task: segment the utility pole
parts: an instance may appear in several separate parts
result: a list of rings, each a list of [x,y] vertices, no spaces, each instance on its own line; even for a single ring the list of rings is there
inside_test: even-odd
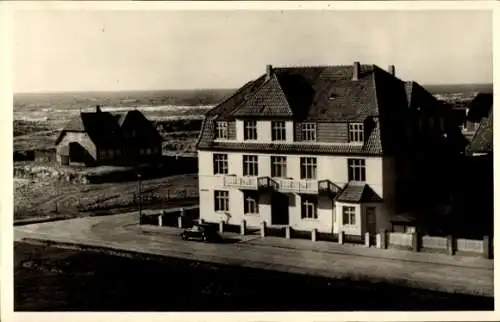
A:
[[[142,204],[141,187],[141,174],[137,174],[138,182],[138,193],[139,203],[138,207],[139,211],[139,223],[142,223]]]

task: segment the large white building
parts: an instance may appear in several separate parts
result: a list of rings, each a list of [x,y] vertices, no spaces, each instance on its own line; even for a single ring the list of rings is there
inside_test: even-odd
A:
[[[233,95],[210,111],[206,116],[198,144],[200,216],[205,222],[223,222],[239,226],[244,219],[248,227],[259,227],[262,221],[270,227],[288,225],[295,230],[313,230],[336,234],[342,231],[347,235],[360,236],[367,232],[375,233],[383,229],[392,229],[391,221],[397,213],[405,210],[395,200],[413,194],[418,181],[424,179],[412,159],[419,156],[424,165],[426,152],[418,147],[423,137],[433,137],[442,140],[446,125],[433,97],[414,82],[404,82],[395,77],[393,65],[387,72],[373,65],[362,65],[356,62],[348,66],[275,68],[268,66],[264,75],[246,84]]]

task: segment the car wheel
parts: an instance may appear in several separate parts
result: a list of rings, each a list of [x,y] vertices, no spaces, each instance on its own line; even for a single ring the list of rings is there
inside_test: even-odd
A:
[[[188,239],[186,235],[184,234],[182,234],[181,237],[183,240],[187,240]]]
[[[202,236],[202,241],[205,242],[207,241],[207,237],[206,236]]]

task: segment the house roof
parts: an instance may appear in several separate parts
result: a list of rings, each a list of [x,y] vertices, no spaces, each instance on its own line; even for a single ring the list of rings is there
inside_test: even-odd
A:
[[[426,91],[414,82],[405,83],[386,71],[374,65],[359,65],[359,77],[353,81],[354,65],[335,66],[301,67],[280,67],[274,69],[270,78],[265,74],[246,84],[232,95],[207,113],[197,145],[198,149],[238,149],[251,148],[268,150],[275,149],[286,149],[292,151],[305,148],[312,152],[337,153],[354,153],[378,154],[394,151],[396,146],[401,143],[398,139],[406,132],[402,120],[406,112],[413,106],[414,96]],[[297,121],[328,122],[364,122],[370,119],[374,121],[375,126],[369,128],[366,134],[368,138],[363,147],[356,146],[350,147],[338,143],[328,147],[316,145],[311,147],[304,143],[299,146],[286,146],[279,144],[264,144],[248,143],[214,142],[215,132],[213,123],[219,120],[231,120],[246,118],[291,118]],[[429,99],[434,99],[428,92]]]
[[[338,195],[336,199],[337,201],[346,202],[352,202],[356,203],[363,202],[379,202],[383,200],[369,185],[355,182],[349,182]]]
[[[140,111],[136,110],[117,115],[114,115],[108,112],[99,111],[93,112],[82,112],[70,120],[60,133],[55,143],[57,146],[67,132],[83,132],[87,133],[91,140],[95,143],[101,146],[115,146],[120,143],[124,143],[124,138],[121,127],[129,116],[140,114],[141,117],[147,121]],[[158,136],[160,135],[156,132]]]
[[[467,116],[467,120],[473,122],[480,122],[484,118],[488,117],[493,105],[493,93],[478,93],[471,102],[467,106],[469,110]]]
[[[478,129],[474,135],[468,148],[468,151],[472,153],[489,153],[493,152],[493,110],[490,110],[488,117],[483,118],[481,121]]]

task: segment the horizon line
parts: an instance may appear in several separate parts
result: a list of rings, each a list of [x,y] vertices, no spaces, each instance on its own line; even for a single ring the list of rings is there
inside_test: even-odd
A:
[[[138,92],[161,91],[192,91],[215,90],[236,90],[240,87],[215,87],[213,88],[180,88],[174,89],[170,88],[142,89],[130,89],[108,90],[59,90],[37,91],[21,91],[13,92],[14,95],[19,94],[51,94],[74,93],[96,93],[117,92],[115,93],[124,92]],[[479,83],[436,83],[422,84],[423,87],[430,86],[456,86],[489,85],[493,86],[495,84],[492,82],[483,82]]]

